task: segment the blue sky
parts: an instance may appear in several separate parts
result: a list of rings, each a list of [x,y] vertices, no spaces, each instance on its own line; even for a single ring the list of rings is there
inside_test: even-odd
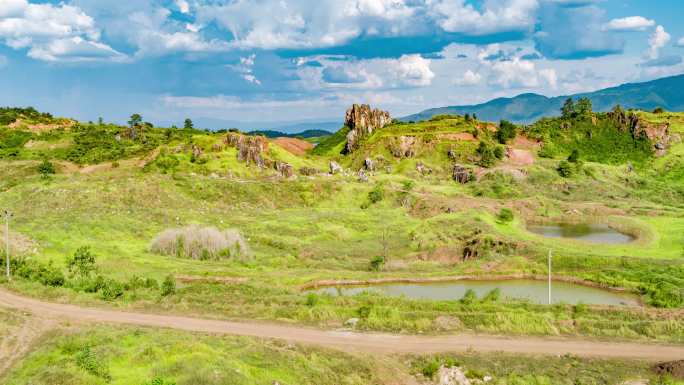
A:
[[[559,95],[593,90],[619,84],[684,73],[684,25],[679,19],[684,13],[684,2],[677,0],[327,0],[66,0],[62,1],[0,0],[0,105],[32,105],[61,116],[122,122],[133,112],[141,113],[149,122],[179,125],[186,116],[215,128],[240,122],[341,121],[345,109],[353,102],[371,103],[400,116],[432,107],[477,103],[501,96],[511,96],[526,92]]]

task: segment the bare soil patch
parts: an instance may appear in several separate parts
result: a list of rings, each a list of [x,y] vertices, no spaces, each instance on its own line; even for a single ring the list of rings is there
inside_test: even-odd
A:
[[[300,156],[304,155],[307,151],[313,148],[313,144],[303,140],[296,138],[279,137],[272,141],[275,144],[281,147],[287,151],[295,155]]]

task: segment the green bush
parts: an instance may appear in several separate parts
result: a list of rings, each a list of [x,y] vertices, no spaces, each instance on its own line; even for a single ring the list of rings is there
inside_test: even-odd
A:
[[[66,258],[66,262],[67,268],[70,273],[78,275],[82,277],[86,277],[96,270],[96,258],[89,246],[82,246],[76,250],[73,256]]]
[[[37,171],[45,178],[50,177],[48,176],[53,175],[56,173],[55,166],[51,162],[46,159],[41,162],[37,168]]]
[[[495,136],[497,140],[500,144],[506,144],[508,140],[514,139],[517,134],[517,127],[512,123],[506,120],[501,120],[499,126],[498,130],[496,132]]]
[[[11,259],[11,271],[19,277],[32,281],[38,282],[46,286],[59,287],[64,286],[66,281],[64,275],[60,269],[52,265],[52,263],[44,264],[37,261],[21,258],[17,258],[15,259]]]
[[[576,163],[578,162],[580,157],[579,150],[575,149],[573,149],[567,160],[568,162],[572,163]]]
[[[572,176],[574,172],[572,165],[567,161],[563,160],[559,164],[557,168],[559,175],[565,178],[568,178]]]
[[[514,218],[514,214],[512,210],[508,208],[502,208],[499,212],[497,216],[497,221],[500,223],[508,223],[512,222]]]
[[[473,304],[478,301],[477,300],[477,296],[474,290],[470,289],[468,289],[465,293],[463,297],[461,298],[460,302],[465,305],[469,305]]]
[[[369,269],[372,271],[380,271],[384,265],[385,264],[385,260],[384,256],[380,255],[379,255],[372,257],[372,258],[369,265]]]
[[[76,354],[75,359],[77,366],[92,375],[102,379],[106,382],[110,382],[112,378],[107,366],[98,355],[95,354],[89,346],[86,346]]]
[[[384,199],[385,192],[384,191],[384,186],[380,183],[378,183],[368,194],[368,201],[372,204],[378,203]]]
[[[481,141],[476,151],[480,158],[478,164],[483,167],[487,167],[488,168],[494,166],[497,158],[494,149],[485,142]]]
[[[172,275],[168,275],[164,280],[162,283],[161,288],[161,296],[165,297],[176,293],[176,283],[174,278]]]
[[[124,288],[121,283],[113,279],[109,279],[104,282],[104,284],[99,291],[100,292],[100,296],[103,300],[110,301],[114,300],[123,296],[124,292]]]
[[[311,307],[315,306],[318,302],[319,300],[319,296],[315,293],[310,293],[307,295],[306,302],[306,306]]]

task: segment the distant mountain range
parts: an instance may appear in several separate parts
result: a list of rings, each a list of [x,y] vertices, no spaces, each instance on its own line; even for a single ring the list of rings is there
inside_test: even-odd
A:
[[[257,130],[255,131],[250,131],[249,134],[252,135],[262,135],[268,138],[288,137],[293,138],[297,137],[300,138],[310,138],[326,136],[332,135],[332,132],[324,130],[306,130],[301,132],[293,133],[286,133],[281,131],[269,130]]]
[[[576,99],[585,96],[591,99],[595,111],[609,111],[614,105],[619,104],[625,108],[633,108],[645,110],[650,110],[659,107],[672,111],[684,111],[684,74],[640,83],[630,83],[589,93],[552,97],[529,93],[519,95],[512,98],[497,98],[482,104],[459,106],[452,106],[428,109],[419,113],[401,118],[402,121],[415,121],[426,120],[435,115],[444,114],[476,114],[478,119],[488,121],[497,121],[504,119],[520,123],[530,123],[546,116],[557,116],[564,101],[570,96]]]

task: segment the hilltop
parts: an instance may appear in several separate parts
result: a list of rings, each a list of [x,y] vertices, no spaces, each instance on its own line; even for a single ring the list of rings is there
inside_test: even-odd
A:
[[[474,114],[482,120],[497,121],[503,119],[509,120],[519,123],[531,123],[543,117],[557,116],[564,101],[569,97],[577,99],[587,97],[592,101],[595,111],[606,112],[618,103],[624,107],[649,111],[659,107],[671,111],[684,111],[684,93],[680,90],[684,89],[684,74],[641,83],[631,83],[587,93],[552,97],[529,93],[520,95],[510,98],[498,98],[482,104],[434,108],[401,118],[402,121],[419,121],[426,120],[433,116],[443,114]]]

